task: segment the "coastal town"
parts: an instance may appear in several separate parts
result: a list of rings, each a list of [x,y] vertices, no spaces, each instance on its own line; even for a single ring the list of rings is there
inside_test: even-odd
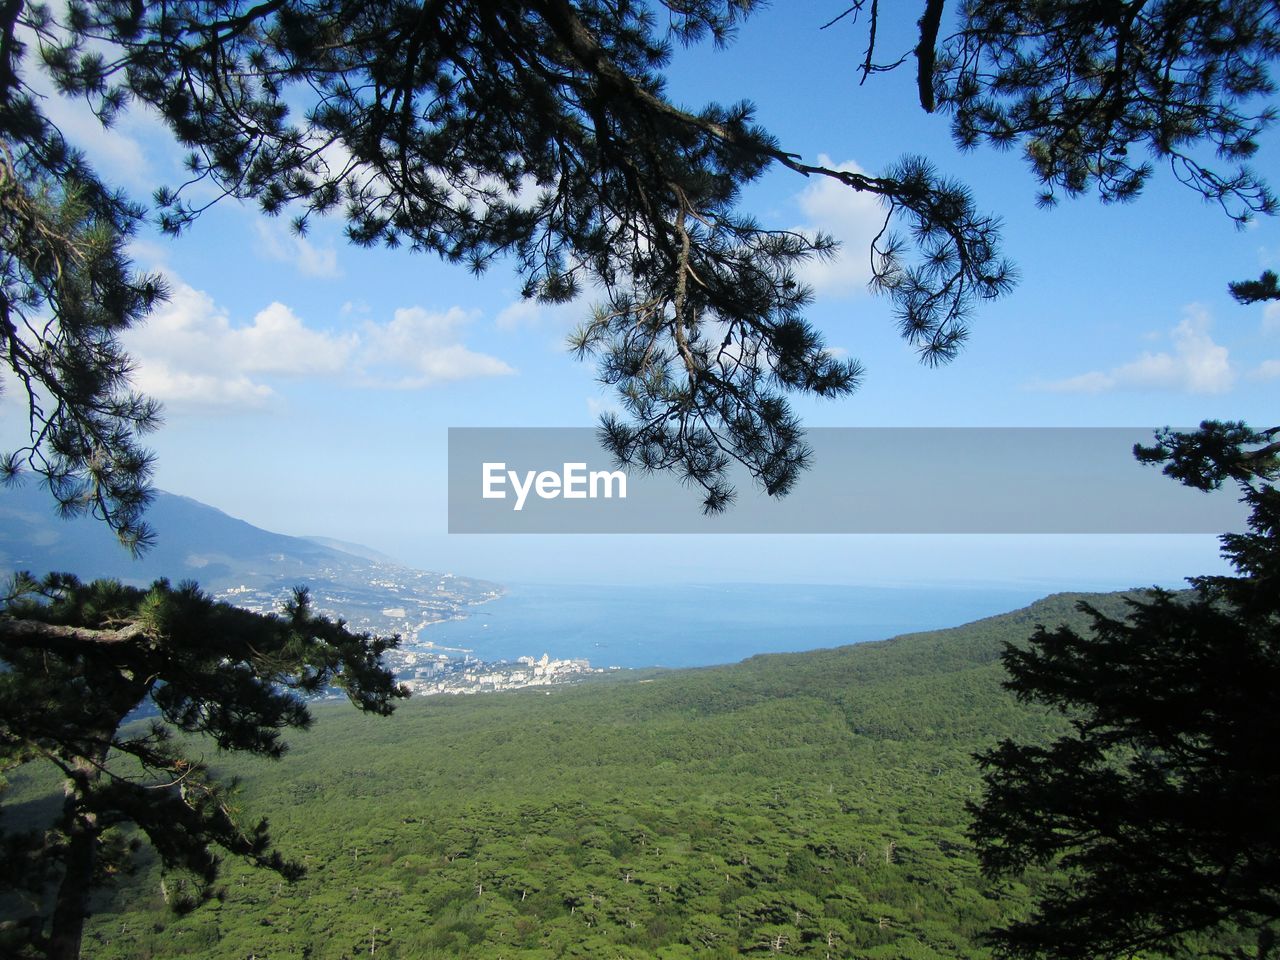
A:
[[[351,630],[381,635],[400,635],[402,644],[385,656],[386,663],[413,695],[470,694],[569,684],[606,671],[583,659],[556,659],[544,652],[539,659],[526,655],[515,661],[487,661],[477,658],[470,649],[441,646],[424,638],[431,625],[467,617],[471,608],[503,597],[505,590],[494,584],[376,563],[362,576],[337,577],[325,570],[308,585],[315,612],[345,621]],[[240,584],[216,591],[216,598],[261,613],[280,609],[290,592],[279,583],[261,586]]]
[[[592,668],[587,659],[555,660],[545,653],[538,660],[526,655],[515,661],[484,662],[467,655],[459,659],[438,652],[411,650],[397,652],[400,665],[397,672],[404,684],[416,695],[443,694],[472,694],[565,684],[579,681],[590,675],[606,672],[601,668]]]
[[[296,584],[308,588],[313,611],[345,622],[350,630],[384,636],[397,634],[409,642],[423,629],[433,624],[467,617],[467,609],[500,598],[506,592],[496,584],[389,564],[349,562],[341,566],[321,567],[303,576],[279,576],[256,583],[251,581],[213,590],[215,598],[261,614],[280,610]]]

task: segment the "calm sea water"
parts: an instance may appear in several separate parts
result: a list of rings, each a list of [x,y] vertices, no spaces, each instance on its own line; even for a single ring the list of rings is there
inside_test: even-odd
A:
[[[465,648],[482,660],[496,660],[548,654],[553,658],[587,658],[595,667],[700,666],[734,662],[759,653],[801,651],[887,638],[902,633],[953,626],[1021,607],[1045,594],[1044,588],[1022,587],[873,588],[869,587],[742,584],[633,587],[546,585],[509,586],[506,597],[471,609],[468,619],[432,625],[418,635],[440,647]]]

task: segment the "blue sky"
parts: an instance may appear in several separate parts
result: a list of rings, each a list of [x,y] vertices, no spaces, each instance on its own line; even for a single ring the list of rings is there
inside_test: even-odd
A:
[[[367,544],[424,567],[512,581],[774,580],[873,583],[1036,582],[1049,589],[1177,582],[1181,576],[1221,569],[1212,537],[765,537],[688,535],[668,537],[447,537],[444,447],[450,426],[588,426],[612,401],[563,343],[589,302],[549,309],[519,302],[517,277],[501,265],[480,278],[421,255],[348,248],[336,223],[318,223],[304,241],[290,235],[286,221],[226,202],[213,207],[181,240],[141,235],[132,249],[139,266],[165,271],[175,296],[127,340],[138,361],[137,383],[166,404],[166,425],[151,441],[159,456],[158,485],[281,533],[327,535]],[[748,99],[783,146],[807,159],[880,171],[905,153],[919,153],[972,188],[980,208],[999,213],[1022,280],[1012,295],[980,310],[967,349],[948,368],[925,369],[894,331],[889,304],[866,292],[866,243],[880,222],[875,202],[780,169],[750,188],[744,205],[766,224],[824,229],[846,243],[841,258],[810,273],[817,295],[810,317],[834,346],[867,367],[864,387],[849,400],[796,403],[813,426],[1156,426],[1227,417],[1271,426],[1280,379],[1280,309],[1234,305],[1225,284],[1280,265],[1280,225],[1272,220],[1241,230],[1162,171],[1137,203],[1108,207],[1087,196],[1046,212],[1034,206],[1035,185],[1017,153],[956,152],[944,117],[920,112],[910,69],[857,83],[864,33],[847,22],[819,31],[845,4],[779,5],[750,20],[727,51],[705,46],[678,52],[671,70],[671,95],[688,106]],[[180,155],[154,120],[133,114],[105,134],[71,105],[54,100],[49,111],[112,177],[139,198],[180,179]],[[881,50],[906,49],[912,20],[882,28]],[[9,390],[3,418],[11,430],[17,413]],[[1272,135],[1257,166],[1265,170],[1276,146]]]

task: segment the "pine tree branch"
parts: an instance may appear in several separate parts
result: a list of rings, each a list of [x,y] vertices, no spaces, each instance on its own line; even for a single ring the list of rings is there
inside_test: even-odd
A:
[[[578,17],[568,0],[543,0],[536,6],[558,38],[581,64],[600,80],[605,82],[614,94],[633,101],[659,114],[698,129],[725,143],[766,156],[803,175],[819,175],[832,178],[858,191],[868,191],[883,195],[894,195],[895,181],[800,162],[799,155],[755,141],[748,141],[733,130],[724,125],[687,112],[646,90],[611,59],[594,34]]]
[[[1280,300],[1280,286],[1276,272],[1267,269],[1260,276],[1258,280],[1249,280],[1228,283],[1229,294],[1240,304],[1247,305],[1260,302]]]
[[[41,621],[0,617],[0,642],[13,647],[37,647],[55,644],[61,645],[67,642],[96,645],[115,645],[128,643],[148,637],[150,632],[139,623],[131,623],[117,629],[97,629],[46,623]]]
[[[933,78],[936,62],[936,46],[944,4],[944,0],[928,0],[925,12],[917,23],[920,29],[920,40],[915,49],[917,60],[917,83],[920,103],[925,112],[932,113],[936,106],[933,87]]]
[[[7,106],[12,92],[18,85],[18,78],[16,70],[15,53],[17,42],[15,34],[18,19],[23,7],[22,0],[6,0],[0,8],[0,102]]]

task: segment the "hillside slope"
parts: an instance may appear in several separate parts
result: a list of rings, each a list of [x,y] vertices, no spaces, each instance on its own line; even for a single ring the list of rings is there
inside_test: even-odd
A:
[[[0,489],[0,576],[24,569],[39,574],[51,571],[72,572],[82,579],[111,578],[142,587],[163,576],[174,582],[196,580],[209,593],[250,609],[275,610],[297,584],[309,587],[317,610],[343,617],[359,629],[412,636],[421,625],[460,617],[469,605],[501,595],[503,589],[494,583],[409,568],[361,546],[288,536],[261,529],[193,499],[158,491],[146,517],[158,536],[155,546],[140,558],[131,558],[105,525],[88,517],[65,520],[57,517],[51,496],[34,482]]]
[[[245,811],[268,816],[283,851],[307,865],[308,875],[292,887],[271,876],[229,864],[223,898],[181,919],[164,911],[152,865],[103,903],[91,922],[85,951],[92,957],[313,957],[479,958],[769,956],[922,958],[983,956],[981,931],[1024,906],[1025,889],[982,881],[964,835],[963,805],[978,786],[971,753],[1004,735],[1041,736],[1062,721],[1017,704],[1000,687],[1000,645],[1025,640],[1036,622],[1083,624],[1074,595],[1057,595],[1023,610],[961,627],[809,654],[761,656],[729,667],[638,676],[547,692],[412,700],[387,721],[357,715],[347,707],[322,707],[314,731],[296,736],[284,761],[229,762],[227,772],[243,776]],[[1121,595],[1087,598],[1112,614],[1125,608]]]

